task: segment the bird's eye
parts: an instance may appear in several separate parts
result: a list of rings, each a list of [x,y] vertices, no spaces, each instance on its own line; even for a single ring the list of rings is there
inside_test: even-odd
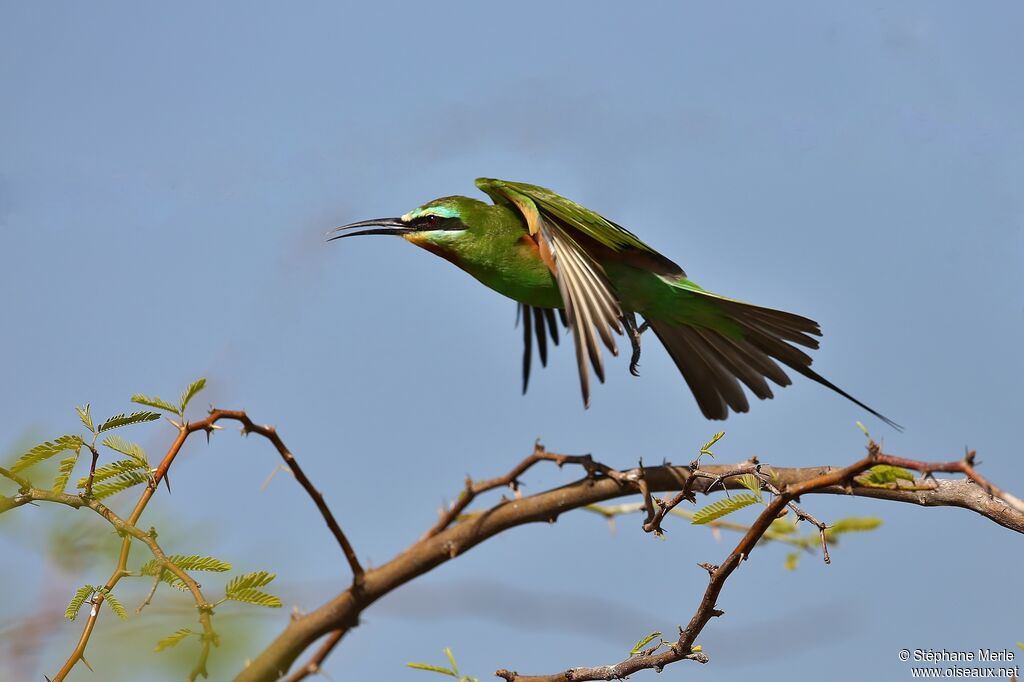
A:
[[[426,224],[432,227],[437,225],[439,221],[438,216],[433,214],[428,214],[426,217]]]

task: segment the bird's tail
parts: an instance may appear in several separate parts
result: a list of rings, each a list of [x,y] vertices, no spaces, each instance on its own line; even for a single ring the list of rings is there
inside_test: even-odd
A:
[[[747,304],[686,286],[685,293],[690,300],[696,293],[705,311],[713,310],[718,313],[709,318],[706,312],[701,315],[700,323],[649,319],[650,326],[667,350],[687,382],[705,416],[710,419],[726,419],[729,408],[736,412],[746,412],[750,408],[741,382],[760,400],[774,397],[768,380],[779,386],[788,386],[792,381],[778,364],[782,364],[843,396],[894,428],[902,430],[899,425],[849,394],[811,369],[812,358],[798,347],[817,349],[821,330],[815,321],[791,313]]]

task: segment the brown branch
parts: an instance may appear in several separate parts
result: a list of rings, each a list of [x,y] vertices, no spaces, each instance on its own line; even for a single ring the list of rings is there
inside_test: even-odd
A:
[[[458,499],[446,510],[441,515],[437,522],[420,539],[420,543],[437,535],[451,525],[474,500],[479,495],[490,490],[508,486],[518,493],[519,485],[519,477],[536,464],[543,461],[552,461],[561,469],[565,464],[574,464],[582,466],[586,471],[588,480],[596,478],[599,474],[616,481],[625,482],[628,477],[605,465],[594,461],[591,455],[566,455],[547,452],[542,444],[536,442],[533,452],[506,474],[492,479],[476,482],[467,477],[465,486]]]
[[[300,484],[314,502],[343,552],[353,574],[353,585],[358,586],[361,582],[365,572],[352,546],[324,500],[323,496],[306,475],[292,454],[285,445],[273,426],[265,425],[256,425],[244,411],[212,409],[206,421],[210,421],[210,426],[201,428],[208,429],[217,421],[222,419],[233,420],[241,423],[243,434],[256,433],[270,441]]]
[[[350,588],[310,613],[293,619],[279,636],[236,676],[238,682],[272,681],[284,676],[299,655],[317,640],[330,633],[337,640],[358,624],[361,613],[377,599],[484,541],[511,528],[529,523],[554,521],[564,512],[639,492],[641,478],[650,491],[678,491],[682,485],[695,493],[706,493],[718,478],[722,487],[736,489],[744,487],[730,473],[753,464],[700,466],[701,473],[714,478],[695,476],[690,468],[668,466],[650,467],[598,477],[591,475],[559,488],[511,500],[504,500],[460,523],[456,522],[479,492],[513,484],[521,473],[541,459],[531,455],[505,476],[468,486],[462,495],[425,536],[388,563],[366,572],[362,590],[356,595]],[[780,511],[801,494],[816,493],[860,496],[928,506],[952,506],[970,509],[1018,533],[1024,533],[1024,513],[1002,498],[987,494],[972,480],[933,480],[912,490],[861,485],[850,474],[882,461],[866,458],[851,467],[770,468],[773,484],[783,493],[746,533],[738,548],[745,557]],[[713,617],[714,603],[725,577],[737,567],[737,558],[717,568],[704,598],[712,603],[695,614],[696,621]],[[702,652],[685,651],[699,630],[677,640],[670,655],[702,660]],[[616,471],[585,458],[575,463],[590,462],[594,472]],[[656,667],[662,654],[653,653],[645,667]],[[314,657],[318,668],[323,659]],[[884,457],[875,451],[870,457]]]
[[[669,645],[666,651],[657,653],[656,649],[637,656],[633,656],[613,665],[574,668],[552,675],[526,676],[503,669],[495,673],[509,682],[554,682],[622,679],[641,670],[652,669],[660,672],[666,665],[683,660],[695,660],[705,664],[709,658],[701,651],[692,646],[711,618],[721,616],[724,612],[717,608],[717,601],[725,582],[741,563],[747,560],[758,542],[783,510],[797,497],[830,486],[843,484],[859,473],[876,463],[873,454],[846,468],[833,471],[781,490],[765,508],[721,565],[702,564],[709,574],[709,582],[696,611],[685,628],[681,628],[678,639]],[[713,480],[711,488],[724,480],[727,474]]]
[[[286,682],[298,682],[307,678],[308,676],[317,674],[321,671],[321,667],[323,662],[343,637],[348,629],[339,629],[331,633],[313,656],[303,665],[296,670],[283,681]]]

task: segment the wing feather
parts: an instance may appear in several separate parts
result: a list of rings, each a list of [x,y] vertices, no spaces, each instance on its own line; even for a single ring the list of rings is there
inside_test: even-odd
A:
[[[623,335],[621,303],[601,265],[575,236],[584,235],[616,251],[627,249],[650,251],[635,235],[595,213],[542,187],[489,179],[478,179],[476,184],[496,202],[513,207],[522,215],[527,231],[538,243],[542,257],[554,274],[564,306],[563,320],[572,331],[584,404],[589,406],[590,368],[602,383],[605,375],[601,345],[614,355],[619,354],[614,335]],[[553,311],[543,313],[523,305],[522,314],[526,328],[532,327],[537,338],[542,364],[546,363],[545,320],[557,344],[557,334]],[[527,354],[532,354],[532,341],[525,330],[524,342]],[[524,356],[524,391],[528,380],[529,362]]]

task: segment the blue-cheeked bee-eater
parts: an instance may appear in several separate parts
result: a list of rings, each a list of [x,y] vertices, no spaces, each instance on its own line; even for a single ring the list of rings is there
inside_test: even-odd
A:
[[[892,426],[898,425],[810,369],[812,359],[802,348],[816,349],[821,331],[816,321],[788,312],[753,305],[706,291],[689,279],[681,267],[640,240],[636,235],[601,215],[544,187],[481,177],[475,185],[492,199],[493,204],[462,196],[443,197],[428,202],[400,217],[365,220],[333,229],[331,239],[362,235],[396,235],[453,263],[485,285],[517,302],[524,327],[523,390],[527,387],[535,338],[541,363],[546,365],[548,336],[557,345],[559,320],[572,331],[584,406],[589,405],[590,379],[588,364],[602,383],[605,375],[601,345],[617,356],[616,336],[626,336],[632,347],[631,373],[637,374],[641,334],[649,328],[659,338],[682,374],[706,418],[725,419],[730,411],[747,412],[750,406],[742,385],[761,400],[774,397],[769,381],[781,387],[792,383],[780,364],[826,386]]]

